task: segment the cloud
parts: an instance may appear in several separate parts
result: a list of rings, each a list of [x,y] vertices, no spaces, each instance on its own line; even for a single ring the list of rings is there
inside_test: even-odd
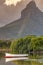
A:
[[[7,6],[6,4],[3,4],[7,1],[5,0],[0,0],[0,27],[3,25],[5,25],[19,18],[20,18],[21,14],[21,12],[31,0],[23,0],[19,1],[19,4],[18,2],[17,4],[18,1],[15,0],[12,1],[11,5]],[[43,12],[43,0],[35,0],[36,3],[40,10],[41,9]],[[15,3],[18,5],[14,6],[14,3],[13,1],[15,1],[17,2]],[[21,32],[21,31],[20,30],[20,32]],[[12,3],[13,3],[13,4],[12,4]]]
[[[24,4],[22,1],[15,6],[14,5],[8,6],[4,4],[3,4],[5,1],[0,5],[0,27],[5,25],[11,22],[12,22],[17,19],[20,18],[22,9],[23,9],[25,5]],[[1,2],[1,1],[0,0],[0,2]]]
[[[15,5],[15,7],[17,3],[22,1],[20,0],[5,0],[5,3],[3,4],[10,5]]]

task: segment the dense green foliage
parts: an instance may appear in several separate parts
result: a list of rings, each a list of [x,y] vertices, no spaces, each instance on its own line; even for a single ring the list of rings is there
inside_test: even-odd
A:
[[[30,36],[26,36],[26,37],[14,40],[10,41],[11,40],[0,40],[0,50],[2,48],[3,49],[7,49],[5,48],[9,49],[10,48],[11,49],[11,53],[16,54],[31,54],[29,53],[35,51],[39,50],[43,50],[43,36],[37,37],[39,36],[31,35]],[[25,61],[13,61],[19,65],[41,65],[39,64],[43,65],[43,62],[42,64],[38,62]],[[2,53],[0,53],[0,57],[4,56],[4,54]],[[32,57],[31,58],[35,57],[33,58],[37,58],[34,56]],[[33,53],[33,55],[34,55],[34,54]]]
[[[4,54],[5,56],[5,52],[10,51],[8,49],[10,48],[11,42],[10,40],[0,40],[0,59],[3,58]]]
[[[4,48],[10,48],[11,42],[10,40],[0,40],[0,48],[4,49],[2,48],[6,49]]]
[[[43,36],[37,37],[34,35],[29,35],[31,36],[27,36],[23,38],[22,38],[12,41],[11,47],[10,48],[12,49],[12,53],[23,54],[29,53],[29,51],[32,52],[30,51],[37,50],[43,50]]]
[[[13,54],[31,54],[31,52],[36,51],[36,50],[43,50],[43,36],[38,37],[34,35],[27,36],[23,38],[17,39],[16,40],[12,41],[12,43],[10,47],[12,49],[12,52]],[[18,64],[17,65],[40,65],[40,64],[43,65],[43,63],[42,64],[38,62],[32,62],[32,61],[13,61]],[[29,58],[39,58],[39,56],[37,56],[38,55],[33,53],[33,55],[31,56],[29,55]],[[41,56],[43,56],[41,55]],[[39,54],[38,54],[39,55]],[[34,56],[35,55],[35,56]]]

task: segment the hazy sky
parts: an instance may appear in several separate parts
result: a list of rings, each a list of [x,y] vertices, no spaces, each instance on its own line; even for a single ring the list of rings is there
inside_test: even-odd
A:
[[[19,18],[20,18],[21,14],[21,12],[31,0],[0,0],[0,27],[9,23]],[[39,8],[42,12],[43,10],[43,0],[35,0],[36,4]],[[18,2],[18,3],[17,4],[17,2]]]

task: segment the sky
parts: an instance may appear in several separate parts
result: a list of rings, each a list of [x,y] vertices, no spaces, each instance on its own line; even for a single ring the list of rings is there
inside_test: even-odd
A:
[[[4,26],[5,25],[18,19],[21,17],[21,12],[31,0],[0,0],[0,27]],[[38,8],[43,12],[43,0],[33,0],[35,1]]]

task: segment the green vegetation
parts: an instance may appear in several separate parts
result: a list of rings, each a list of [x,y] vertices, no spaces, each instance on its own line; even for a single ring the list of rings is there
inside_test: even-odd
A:
[[[10,48],[11,42],[10,40],[0,40],[0,49],[3,49]]]
[[[32,36],[27,36],[23,38],[22,38],[12,41],[11,47],[10,48],[12,49],[12,53],[19,54],[27,54],[25,53],[29,54],[29,50],[30,52],[38,50],[43,50],[43,37],[42,36],[38,37],[34,36],[36,35],[30,35]]]
[[[43,63],[41,63],[33,61],[14,61],[14,63],[16,63],[18,65],[43,65]]]
[[[9,40],[0,40],[0,59],[4,57],[6,51],[7,52],[8,52],[11,44],[11,41]]]
[[[29,58],[39,58],[39,56],[40,52],[37,56],[36,52],[35,54],[34,51],[38,51],[39,49],[39,51],[43,50],[43,36],[38,37],[34,35],[29,35],[31,36],[27,36],[23,38],[17,39],[13,41],[12,42],[12,43],[10,47],[12,51],[11,53],[16,54],[30,54]],[[13,61],[18,65],[41,65],[39,64],[43,65],[43,63],[36,62],[28,61]],[[32,52],[34,53],[31,53]],[[31,57],[31,55],[32,55],[32,56]],[[42,55],[41,54],[41,56],[42,56]]]
[[[23,38],[20,38],[15,40],[9,41],[11,40],[0,40],[0,49],[11,49],[11,53],[16,54],[29,54],[30,55],[29,58],[39,58],[40,52],[41,50],[43,53],[43,36],[38,37],[40,36],[31,35],[29,36],[27,36]],[[43,65],[43,62],[42,64],[38,62],[25,61],[13,61],[19,65],[41,65],[39,64]],[[0,53],[0,57],[2,57],[2,54],[4,57],[4,54],[2,53]],[[37,56],[36,52],[39,51],[39,54]],[[41,55],[42,57],[43,55],[43,54]]]

